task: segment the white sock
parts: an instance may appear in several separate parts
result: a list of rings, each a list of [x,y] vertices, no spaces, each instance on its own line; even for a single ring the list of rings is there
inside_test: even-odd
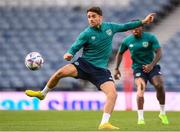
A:
[[[160,105],[160,114],[161,114],[165,115],[166,114],[165,109],[165,105]]]
[[[144,112],[142,108],[141,110],[139,110],[137,111],[138,115],[138,120],[144,119]]]
[[[42,95],[46,96],[46,95],[51,89],[47,87],[49,86],[44,86],[46,87],[41,91]]]
[[[100,124],[108,123],[109,119],[111,115],[108,113],[103,113],[102,119]]]

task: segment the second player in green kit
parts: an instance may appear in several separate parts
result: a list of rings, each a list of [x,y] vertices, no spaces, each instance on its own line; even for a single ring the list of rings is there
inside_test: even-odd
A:
[[[121,45],[117,54],[116,61],[116,65],[114,77],[118,80],[121,75],[121,74],[119,70],[119,66],[122,60],[122,56],[125,51],[129,49],[131,55],[132,63],[133,61],[132,67],[134,72],[134,76],[135,82],[137,89],[137,94],[138,120],[138,124],[141,125],[145,124],[144,116],[143,114],[144,96],[144,92],[148,81],[154,86],[157,92],[157,98],[159,102],[160,106],[160,112],[159,117],[162,121],[163,124],[169,124],[168,119],[166,115],[165,108],[165,93],[163,81],[160,69],[161,69],[159,64],[158,63],[161,57],[161,48],[159,43],[155,35],[151,34],[152,33],[143,32],[143,28],[142,26],[132,30],[132,34],[125,38],[121,44]]]

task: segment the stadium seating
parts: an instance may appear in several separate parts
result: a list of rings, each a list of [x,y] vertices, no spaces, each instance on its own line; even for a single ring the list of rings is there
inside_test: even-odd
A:
[[[68,63],[63,60],[63,55],[78,35],[87,25],[85,10],[83,8],[71,7],[25,7],[17,6],[13,7],[9,6],[1,6],[0,9],[0,78],[0,90],[23,90],[27,88],[32,88],[36,89],[43,88],[48,79],[55,70],[64,65]],[[150,1],[139,0],[135,1],[131,1],[129,7],[119,9],[119,8],[102,7],[104,11],[105,16],[105,20],[109,21],[122,22],[126,22],[133,19],[142,18],[150,12],[156,11],[157,12],[163,12],[165,6],[169,7],[171,3],[167,0],[162,0],[158,1],[156,0]],[[167,66],[162,66],[165,68],[163,70],[168,79],[165,80],[168,89],[176,88],[175,83],[176,82],[180,81],[178,67],[180,63],[180,60],[174,60],[179,53],[175,47],[178,41],[174,38],[168,42],[172,44],[166,44],[164,48],[166,51],[164,56],[169,56],[163,58],[162,65],[170,64]],[[36,51],[41,53],[44,58],[45,64],[41,70],[37,71],[30,71],[25,67],[24,63],[24,59],[27,54],[32,51]],[[82,87],[81,85],[74,81],[74,79],[63,79],[64,84],[68,84],[62,86],[67,90],[72,90],[72,88]],[[117,43],[126,35],[122,34],[115,37],[114,41],[113,49],[117,50]],[[166,50],[166,46],[170,46],[167,48],[171,48],[173,52],[170,54],[171,50]],[[172,70],[177,67],[177,71],[173,73]],[[176,38],[180,37],[180,33],[176,34]],[[179,62],[178,64],[173,63],[174,61]],[[139,3],[143,4],[143,6],[139,6]],[[73,84],[70,87],[69,83]]]

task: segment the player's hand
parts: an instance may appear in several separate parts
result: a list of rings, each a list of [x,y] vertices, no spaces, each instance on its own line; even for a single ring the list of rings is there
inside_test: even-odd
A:
[[[142,67],[144,72],[147,73],[148,73],[152,70],[154,66],[151,64],[145,64],[147,65],[143,65],[143,67]]]
[[[143,25],[144,24],[148,24],[152,23],[156,14],[157,13],[151,13],[145,17],[146,18],[142,20]]]
[[[73,55],[69,53],[65,53],[64,55],[64,59],[68,61],[72,61],[71,60],[73,57]]]
[[[115,69],[114,74],[114,79],[117,80],[121,77],[121,73],[120,73],[119,69]]]

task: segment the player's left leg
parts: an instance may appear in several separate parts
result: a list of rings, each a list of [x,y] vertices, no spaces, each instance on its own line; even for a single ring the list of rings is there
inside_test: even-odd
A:
[[[159,102],[160,106],[160,112],[159,117],[162,121],[163,124],[169,124],[168,118],[167,118],[165,110],[165,92],[163,80],[161,75],[157,75],[153,77],[152,76],[151,82],[154,87],[155,87],[156,91],[156,96]]]
[[[100,89],[105,93],[106,97],[106,101],[104,107],[104,111],[101,123],[100,124],[98,129],[119,129],[119,128],[114,126],[109,123],[109,119],[111,115],[112,111],[113,112],[117,96],[117,94],[114,82],[112,81],[108,81],[100,85]]]

